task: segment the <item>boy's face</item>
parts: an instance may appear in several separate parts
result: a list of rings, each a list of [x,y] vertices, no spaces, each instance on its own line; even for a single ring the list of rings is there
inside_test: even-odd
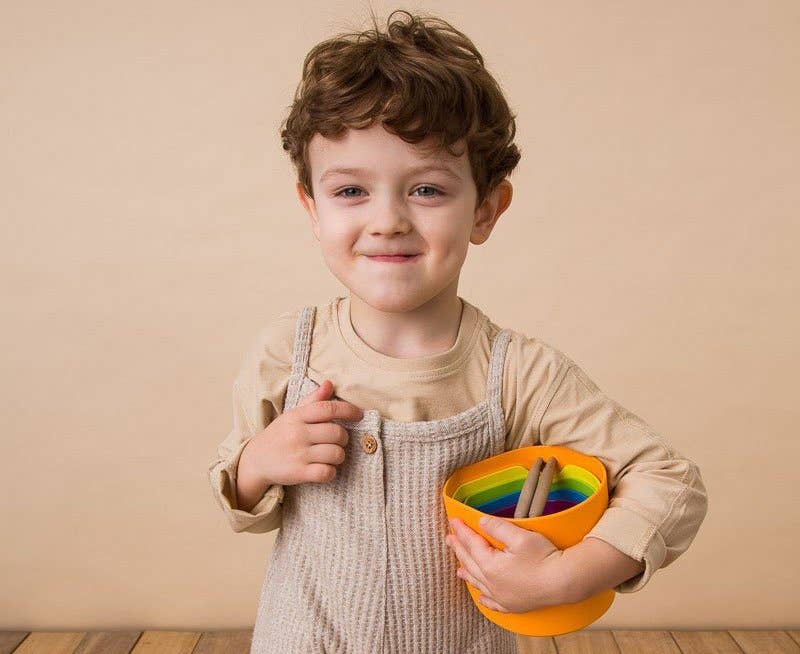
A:
[[[311,219],[312,227],[329,269],[354,294],[376,308],[386,311],[409,311],[450,289],[454,292],[470,241],[479,245],[487,239],[494,225],[511,200],[511,184],[506,180],[475,210],[477,190],[472,177],[467,152],[457,159],[446,152],[430,154],[388,132],[379,122],[366,129],[348,130],[340,140],[330,140],[316,133],[308,145],[314,199],[306,197],[298,181],[298,194]],[[377,259],[375,255],[413,254],[400,262]],[[441,166],[446,170],[415,171],[419,166]],[[348,172],[332,172],[338,168],[361,169]]]

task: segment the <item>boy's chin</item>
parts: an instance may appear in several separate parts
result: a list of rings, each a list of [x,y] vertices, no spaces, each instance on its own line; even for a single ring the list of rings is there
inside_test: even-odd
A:
[[[413,289],[386,289],[382,291],[376,288],[372,288],[365,292],[358,292],[351,288],[349,292],[374,309],[387,313],[401,313],[413,311],[432,299],[436,295],[435,291],[427,293],[418,287]]]

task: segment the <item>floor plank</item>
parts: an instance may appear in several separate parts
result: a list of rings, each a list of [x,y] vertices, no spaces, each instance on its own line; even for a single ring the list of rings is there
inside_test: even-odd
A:
[[[9,654],[14,651],[23,640],[28,636],[29,632],[25,631],[0,631],[0,654]]]
[[[648,654],[682,654],[680,649],[668,631],[613,630],[612,633],[622,654],[638,654],[644,652]]]
[[[745,654],[759,654],[763,652],[768,652],[771,654],[796,654],[800,653],[800,645],[796,642],[786,633],[782,631],[736,630],[728,631]]]
[[[517,634],[517,641],[519,654],[558,654],[554,640],[550,637],[540,637],[521,635]]]
[[[609,631],[598,631],[580,631],[554,637],[558,654],[619,654],[620,650],[611,632]]]
[[[88,632],[75,651],[75,654],[130,654],[142,633],[138,631],[109,631],[105,632]]]
[[[652,631],[636,630],[592,631],[586,630],[549,638],[517,636],[520,654],[635,654],[642,652],[650,654],[800,654],[800,630],[760,630]],[[167,631],[51,632],[0,631],[0,654],[249,654],[252,629],[202,632]]]
[[[683,653],[684,654],[742,654],[742,651],[727,631],[670,631],[673,637]]]
[[[133,654],[191,654],[200,637],[200,632],[157,631],[152,630],[148,631],[144,631],[132,651]]]
[[[252,630],[230,630],[224,631],[204,632],[192,654],[249,654],[252,636]]]
[[[23,640],[28,637],[29,631],[0,631],[0,654],[11,654]]]
[[[81,641],[85,637],[85,632],[31,632],[14,651],[13,649],[14,654],[73,654]]]

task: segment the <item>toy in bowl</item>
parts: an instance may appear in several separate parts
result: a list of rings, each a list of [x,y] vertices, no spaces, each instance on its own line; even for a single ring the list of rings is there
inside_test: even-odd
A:
[[[530,472],[522,466],[514,465],[463,484],[454,492],[453,498],[484,513],[505,517],[535,517],[539,515],[547,515],[567,509],[583,501],[593,494],[600,486],[600,480],[590,472],[573,464],[567,464],[555,473],[552,479],[534,476],[531,486],[538,490],[537,481],[544,486],[542,507],[534,513],[528,513],[527,505],[521,514],[517,511],[520,501],[532,500],[538,491],[531,491],[526,497],[525,484]],[[541,457],[537,457],[537,461],[541,463]]]
[[[608,490],[606,470],[600,460],[568,448],[553,446],[531,446],[511,450],[455,470],[443,485],[442,494],[448,519],[458,518],[501,551],[506,546],[484,532],[477,521],[486,514],[501,516],[520,527],[540,533],[562,550],[579,543],[598,521],[608,506]],[[465,580],[476,607],[488,619],[502,627],[516,633],[534,636],[552,636],[579,630],[595,621],[607,611],[614,599],[614,589],[609,589],[577,603],[546,607],[523,613],[507,613],[493,610],[479,603],[480,592]],[[522,492],[527,478],[534,475],[532,469],[538,460],[554,459],[548,473],[542,469],[537,489],[539,497],[525,497],[531,493]],[[525,501],[537,502],[545,508],[533,517],[513,518],[520,497]]]

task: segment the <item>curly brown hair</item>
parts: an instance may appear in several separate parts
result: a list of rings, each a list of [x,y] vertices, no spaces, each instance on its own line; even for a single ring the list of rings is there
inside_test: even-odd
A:
[[[463,155],[451,147],[463,138],[477,191],[476,209],[487,196],[516,167],[521,153],[513,141],[516,131],[515,118],[497,82],[484,66],[483,57],[467,36],[442,19],[397,9],[387,17],[387,32],[380,31],[373,15],[373,29],[360,32],[343,32],[314,46],[305,57],[302,73],[289,114],[280,127],[283,150],[288,151],[306,195],[313,198],[308,151],[308,144],[316,132],[327,138],[338,138],[349,128],[367,128],[380,119],[386,129],[409,143],[417,144],[430,137],[434,140],[429,150],[438,151],[444,148],[454,157]],[[402,14],[410,20],[391,20],[395,13]]]

